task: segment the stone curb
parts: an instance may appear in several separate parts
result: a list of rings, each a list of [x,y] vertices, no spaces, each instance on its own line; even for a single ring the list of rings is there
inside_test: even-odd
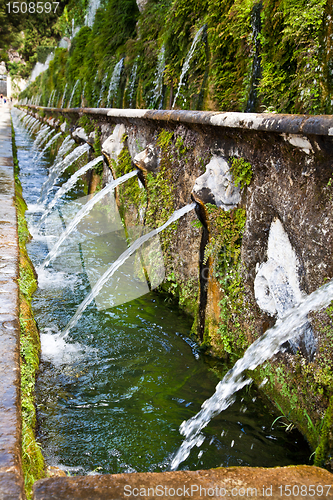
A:
[[[0,500],[16,500],[25,498],[23,477],[21,465],[21,415],[20,392],[20,338],[19,305],[18,270],[19,254],[15,197],[14,173],[11,142],[11,126],[9,110],[1,109],[0,120],[0,257],[0,396]]]
[[[327,471],[313,466],[291,466],[271,468],[231,467],[197,471],[183,471],[156,473],[140,473],[88,476],[66,477],[56,477],[37,481],[34,486],[34,500],[110,500],[130,499],[139,498],[149,499],[192,498],[196,500],[207,499],[233,498],[237,499],[249,497],[283,499],[318,498],[323,497],[333,499],[333,475]],[[320,492],[322,486],[323,494],[314,496],[313,492]]]

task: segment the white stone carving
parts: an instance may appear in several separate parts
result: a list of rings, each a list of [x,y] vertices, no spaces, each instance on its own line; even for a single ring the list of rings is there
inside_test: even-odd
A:
[[[102,145],[102,152],[106,154],[110,158],[116,160],[122,150],[124,145],[122,139],[124,135],[126,130],[124,124],[117,124],[114,129],[112,134],[106,139]]]
[[[214,203],[225,210],[229,210],[236,207],[240,201],[241,197],[241,192],[240,188],[235,186],[229,166],[226,160],[220,156],[214,155],[206,167],[206,172],[201,176],[197,178],[193,188],[193,192],[197,197],[205,202]]]
[[[254,290],[255,298],[261,310],[273,316],[276,315],[278,320],[286,316],[291,308],[296,306],[302,299],[306,295],[300,290],[299,279],[299,274],[300,262],[280,221],[277,217],[271,224],[268,241],[267,256],[267,261],[257,267],[257,273],[254,282]],[[299,350],[302,342],[308,356],[312,357],[315,351],[316,343],[310,323],[308,322],[299,329],[299,337],[289,343],[293,352]]]

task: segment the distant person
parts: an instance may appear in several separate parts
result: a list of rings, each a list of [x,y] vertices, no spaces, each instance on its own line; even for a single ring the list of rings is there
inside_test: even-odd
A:
[[[3,96],[4,95],[0,94],[0,105],[4,104],[3,103]]]

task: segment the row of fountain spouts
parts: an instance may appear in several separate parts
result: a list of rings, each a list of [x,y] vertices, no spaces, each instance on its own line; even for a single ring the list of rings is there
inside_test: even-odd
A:
[[[283,344],[299,335],[299,328],[306,323],[309,312],[316,311],[329,306],[333,298],[333,279],[307,296],[283,318],[278,320],[275,325],[253,343],[219,383],[213,396],[204,402],[199,413],[181,424],[180,431],[185,439],[173,458],[171,465],[171,470],[176,470],[180,464],[189,456],[191,449],[195,446],[200,446],[205,438],[201,430],[207,426],[211,419],[232,404],[235,398],[235,393],[250,383],[251,379],[245,376],[246,370],[252,370],[279,352]],[[136,240],[109,268],[98,281],[91,291],[81,304],[61,335],[63,338],[74,327],[86,308],[94,299],[108,280],[125,261],[131,255],[149,239],[165,229],[170,224],[193,209],[196,204],[190,204],[175,212],[165,224]],[[77,147],[71,152],[74,142],[68,135],[60,147],[57,157],[50,171],[49,179],[44,183],[40,200],[45,203],[47,195],[52,189],[59,177],[71,163],[88,151],[89,146],[85,144]],[[112,192],[114,188],[137,174],[135,170],[113,181],[112,181],[89,201],[77,214],[61,236],[53,249],[43,263],[42,267],[47,267],[55,257],[62,243],[78,223],[105,194]],[[103,159],[98,157],[77,171],[58,191],[41,219],[40,224],[52,209],[59,198],[72,188],[79,177]],[[40,148],[47,140],[53,132],[48,126],[43,126],[37,134],[34,145]],[[31,133],[35,132],[40,123],[36,118],[22,112],[22,121]],[[60,135],[56,134],[47,143],[41,153],[35,155],[36,161],[43,153]]]
[[[163,79],[165,68],[165,48],[163,44],[160,50],[158,57],[156,70],[153,83],[154,87],[152,91],[152,95],[149,103],[150,107],[161,109],[163,102]],[[207,25],[203,25],[197,32],[192,42],[191,46],[183,64],[177,89],[172,106],[173,110],[184,85],[185,78],[190,68],[190,64]],[[107,96],[105,102],[105,107],[109,107],[116,102],[118,94],[120,80],[124,66],[124,57],[122,57],[115,66],[111,74]],[[133,107],[134,101],[134,93],[137,77],[139,55],[133,65],[128,86],[128,100],[130,107]],[[99,108],[106,90],[109,73],[105,73],[101,83],[100,93],[96,104]],[[29,99],[24,99],[20,104],[26,104],[39,105],[42,97],[42,92]],[[47,106],[51,107],[56,105],[58,96],[55,88],[50,95]],[[70,108],[74,97],[80,82],[79,78],[74,85],[68,102],[66,107]],[[66,104],[66,97],[68,90],[68,85],[66,82],[60,102],[60,108],[64,108]],[[85,84],[83,85],[80,102],[82,107],[84,106]],[[98,74],[97,72],[93,86],[94,90],[97,82]]]

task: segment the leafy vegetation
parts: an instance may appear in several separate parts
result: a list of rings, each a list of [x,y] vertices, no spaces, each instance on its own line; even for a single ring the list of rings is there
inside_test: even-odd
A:
[[[105,106],[113,68],[124,57],[124,63],[117,94],[111,106],[146,108],[160,106],[160,99],[154,99],[154,89],[157,84],[157,61],[163,46],[165,51],[165,65],[161,97],[164,108],[170,108],[174,102],[183,65],[198,30],[205,27],[190,60],[176,104],[177,109],[212,109],[245,111],[250,104],[258,111],[298,112],[303,113],[331,113],[332,76],[330,0],[245,0],[186,1],[182,0],[149,0],[141,15],[134,0],[107,0],[97,11],[93,28],[84,25],[72,41],[71,50],[57,49],[54,60],[45,76],[42,76],[21,95],[29,98],[43,90],[41,104],[46,104],[52,91],[56,89],[59,100],[67,85],[67,99],[73,87],[77,85],[73,106],[79,105],[83,96],[85,106]],[[47,38],[44,32],[36,35],[34,25],[26,32],[24,44],[20,50],[23,57],[32,61],[44,59],[47,52],[59,36],[69,36],[73,21],[75,26],[83,25],[88,0],[71,0],[49,30]],[[10,71],[23,71],[22,67],[12,66]],[[256,98],[251,102],[254,86]]]

